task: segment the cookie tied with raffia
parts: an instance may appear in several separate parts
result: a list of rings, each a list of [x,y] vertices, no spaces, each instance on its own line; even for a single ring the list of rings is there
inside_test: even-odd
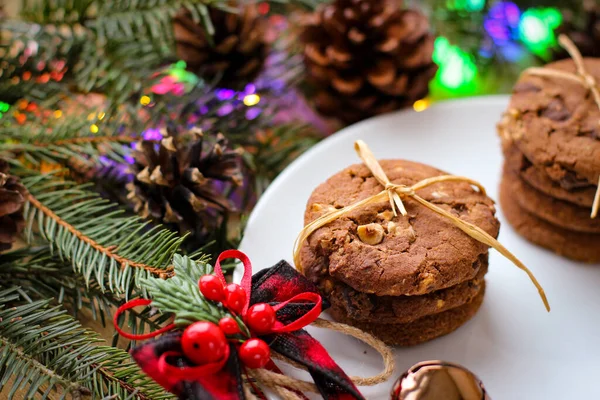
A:
[[[427,17],[415,9],[402,9],[402,2],[389,0],[337,0],[319,8],[316,12],[304,18],[301,39],[304,45],[304,57],[309,79],[314,86],[316,107],[323,114],[336,117],[349,123],[408,106],[427,95],[429,83],[438,69],[432,60],[434,37],[431,33]]]
[[[134,206],[136,212],[184,233],[191,232],[194,236],[193,240],[203,245],[207,237],[225,222],[228,215],[235,210],[235,206],[225,194],[229,188],[241,186],[243,179],[240,169],[241,163],[240,151],[229,148],[227,139],[221,134],[205,137],[200,129],[193,128],[184,135],[175,136],[171,131],[160,142],[145,140],[138,143],[134,152],[135,161],[133,165],[135,180],[127,186],[129,190],[128,198]]]
[[[0,252],[11,248],[18,234],[23,230],[25,223],[23,216],[23,208],[28,192],[26,188],[22,185],[17,177],[9,174],[9,166],[6,160],[0,158]]]
[[[189,11],[182,9],[174,18],[174,32],[178,57],[186,62],[189,69],[204,77],[212,77],[221,74],[224,81],[239,80],[250,81],[257,75],[261,68],[267,55],[268,47],[265,40],[266,20],[259,14],[255,4],[247,4],[240,7],[237,13],[226,11],[211,7],[209,15],[215,30],[214,35],[210,36],[199,21],[195,21]]]

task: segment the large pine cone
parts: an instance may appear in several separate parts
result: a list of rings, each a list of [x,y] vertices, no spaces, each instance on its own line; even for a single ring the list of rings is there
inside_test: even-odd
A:
[[[174,19],[174,31],[177,49],[177,56],[186,62],[189,69],[204,77],[212,77],[222,73],[225,85],[233,81],[250,81],[258,74],[264,62],[268,50],[265,34],[267,23],[265,19],[259,15],[256,5],[252,4],[241,6],[238,14],[220,10],[216,8],[210,8],[210,17],[215,29],[212,39],[208,37],[203,25],[195,22],[187,10],[180,11]]]
[[[411,105],[415,101],[426,96],[428,92],[428,84],[438,69],[432,60],[434,38],[429,29],[428,18],[416,10],[402,9],[399,0],[335,0],[332,4],[324,5],[303,21],[304,28],[301,36],[304,46],[304,55],[308,75],[316,90],[315,99],[317,109],[326,115],[335,116],[349,123]]]
[[[9,164],[4,160],[0,158],[0,251],[7,250],[11,248],[18,234],[23,230],[25,223],[23,216],[23,208],[28,192],[26,188],[22,185],[17,177],[9,174]]]
[[[160,142],[144,140],[138,143],[133,155],[135,160],[133,168],[136,175],[134,181],[128,185],[128,197],[137,212],[145,218],[149,217],[174,229],[178,230],[181,234],[192,233],[192,244],[202,246],[219,229],[224,227],[228,214],[235,210],[235,206],[225,194],[229,188],[242,185],[241,162],[240,152],[229,148],[227,140],[221,133],[206,141],[201,130],[194,128],[186,133],[187,137],[176,137],[170,133]]]
[[[584,2],[583,9],[583,13],[579,16],[579,20],[573,12],[566,10],[563,14],[563,22],[556,30],[556,35],[565,34],[572,40],[584,57],[589,57],[600,58],[600,4],[592,0]],[[554,60],[564,59],[569,57],[568,53],[560,47],[553,55]]]

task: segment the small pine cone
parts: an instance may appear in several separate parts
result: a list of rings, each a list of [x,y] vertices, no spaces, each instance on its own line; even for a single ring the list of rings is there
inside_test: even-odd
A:
[[[242,186],[241,161],[241,153],[228,147],[228,141],[221,133],[206,140],[200,129],[192,128],[184,138],[170,135],[163,138],[160,143],[145,140],[138,143],[133,155],[135,160],[133,167],[135,178],[128,186],[128,199],[133,204],[135,211],[145,218],[149,217],[184,234],[189,232],[193,234],[193,243],[203,245],[209,236],[222,226],[227,215],[235,210],[235,206],[225,194],[228,188]]]
[[[432,60],[434,37],[430,32],[428,18],[416,10],[402,9],[400,2],[393,0],[335,0],[330,4],[319,7],[317,11],[302,21],[303,29],[301,37],[304,47],[304,57],[309,80],[315,88],[315,101],[317,109],[325,115],[337,117],[345,122],[350,123],[407,106],[427,95],[429,82],[438,70]]]
[[[585,1],[583,5],[583,11],[579,19],[576,16],[572,11],[566,10],[563,14],[563,22],[555,31],[556,35],[564,34],[571,39],[584,57],[600,58],[600,4],[593,0],[589,1]],[[551,57],[555,60],[570,58],[569,54],[562,48],[558,48]]]
[[[23,216],[23,208],[28,192],[26,188],[22,185],[17,177],[9,174],[9,164],[4,160],[0,158],[0,252],[11,248],[18,234],[23,230],[25,223]]]
[[[177,49],[177,56],[186,62],[188,68],[202,76],[211,77],[222,74],[224,83],[241,81],[246,82],[250,81],[257,75],[264,63],[268,50],[265,33],[267,28],[267,21],[259,14],[255,3],[241,6],[239,13],[228,12],[212,7],[210,11],[210,17],[215,29],[214,36],[210,38],[201,24],[194,21],[190,13],[183,9],[174,17],[174,31]]]

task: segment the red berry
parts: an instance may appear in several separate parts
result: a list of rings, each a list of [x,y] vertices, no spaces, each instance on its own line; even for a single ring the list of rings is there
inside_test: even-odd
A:
[[[200,278],[199,287],[201,292],[207,299],[220,302],[224,300],[225,296],[224,290],[224,286],[220,278],[214,275],[205,275]]]
[[[270,348],[263,340],[254,338],[248,340],[241,345],[239,350],[239,354],[240,358],[244,364],[250,368],[261,368],[265,366],[268,362],[270,358]]]
[[[219,322],[219,326],[223,332],[227,335],[234,335],[239,333],[240,329],[238,324],[233,318],[229,317],[223,317]]]
[[[246,303],[247,296],[245,291],[240,285],[232,283],[226,286],[225,291],[226,298],[225,303],[227,307],[232,311],[236,313],[241,313]]]
[[[268,333],[274,325],[276,318],[275,312],[273,308],[268,304],[264,303],[255,304],[249,308],[245,316],[245,321],[251,331],[261,334]]]
[[[216,324],[204,321],[199,321],[188,326],[184,331],[181,340],[182,349],[186,357],[198,365],[215,362],[221,360],[225,355],[227,343],[224,333]]]

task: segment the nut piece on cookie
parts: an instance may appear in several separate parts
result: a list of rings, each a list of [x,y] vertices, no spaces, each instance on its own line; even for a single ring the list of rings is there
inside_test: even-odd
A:
[[[357,231],[359,238],[363,243],[371,245],[376,245],[382,242],[384,235],[384,231],[383,227],[379,224],[375,223],[370,224],[358,226]]]

